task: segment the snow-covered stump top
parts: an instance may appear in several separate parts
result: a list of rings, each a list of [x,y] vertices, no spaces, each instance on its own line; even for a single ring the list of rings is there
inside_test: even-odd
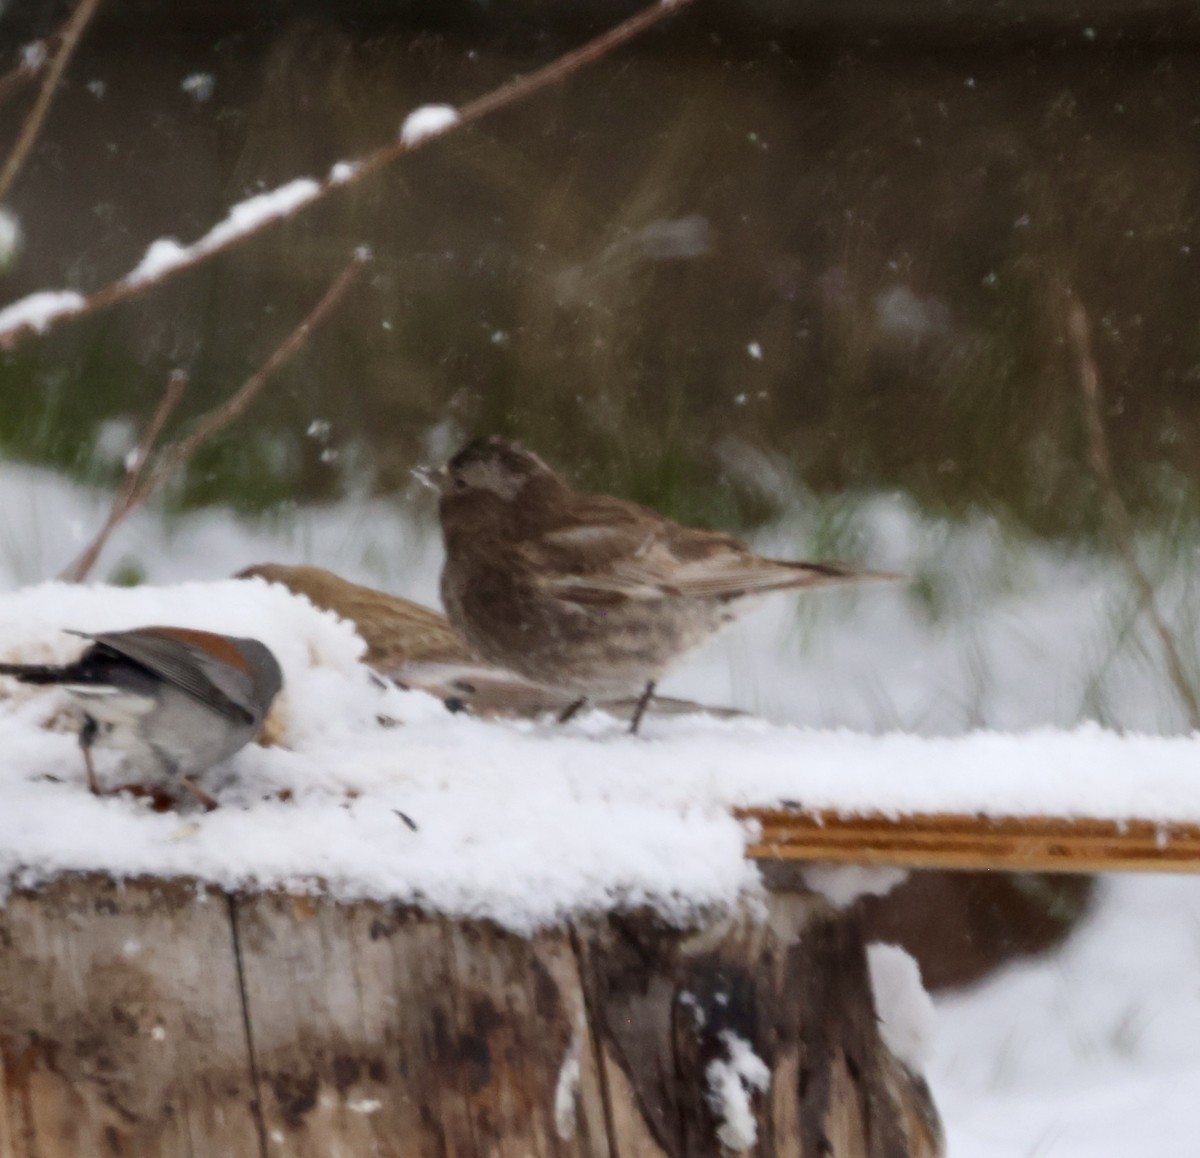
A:
[[[360,660],[365,646],[351,627],[284,589],[255,579],[128,589],[49,584],[0,595],[0,661],[61,662],[78,656],[82,642],[64,629],[98,631],[167,624],[260,638],[282,664],[286,684],[267,727],[269,746],[246,748],[204,782],[222,805],[213,813],[154,812],[129,797],[92,798],[86,790],[67,693],[0,681],[0,883],[36,883],[66,871],[197,879],[231,889],[284,887],[338,897],[412,903],[451,916],[488,918],[518,933],[559,925],[580,915],[646,906],[673,925],[763,895],[759,872],[744,854],[758,830],[734,817],[733,809],[799,801],[807,809],[840,813],[1086,816],[1169,822],[1200,821],[1200,777],[1194,776],[1194,739],[1113,735],[1095,727],[1020,735],[981,733],[950,739],[814,731],[746,718],[677,717],[650,720],[644,737],[626,737],[624,724],[597,712],[569,724],[482,721],[450,713],[429,695],[381,687]],[[809,871],[808,883],[834,898],[888,885],[887,876]],[[119,771],[100,757],[100,776],[115,782]]]

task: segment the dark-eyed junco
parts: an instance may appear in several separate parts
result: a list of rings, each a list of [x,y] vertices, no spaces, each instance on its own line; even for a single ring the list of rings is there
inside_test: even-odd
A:
[[[752,597],[779,591],[896,577],[833,564],[778,561],[756,556],[744,543],[726,534],[684,527],[646,507],[617,498],[576,492],[537,456],[515,442],[495,437],[475,440],[427,478],[440,492],[439,510],[446,552],[440,590],[448,617],[477,656],[539,683],[571,692],[574,699],[561,718],[567,720],[585,701],[639,695],[630,728],[635,732],[660,676],[680,657],[744,612]]]
[[[442,700],[449,707],[483,717],[528,718],[561,713],[577,698],[569,689],[542,686],[515,673],[476,658],[444,615],[413,601],[350,582],[325,569],[306,565],[260,564],[242,569],[235,578],[259,578],[281,584],[318,606],[352,622],[367,646],[365,662],[380,674],[405,687],[424,691]],[[666,714],[697,712],[722,715],[738,714],[728,709],[712,709],[684,700],[658,697],[653,706],[656,712]],[[618,716],[631,717],[637,702],[628,698],[601,705]]]
[[[216,803],[196,785],[193,778],[235,753],[258,734],[275,697],[282,687],[282,672],[272,652],[260,641],[177,627],[151,626],[127,631],[90,634],[74,633],[92,641],[77,661],[64,665],[0,664],[0,673],[30,684],[61,684],[79,701],[84,715],[80,738],[91,791],[99,792],[89,749],[97,742],[122,751],[128,770],[153,781],[174,780],[212,807]]]

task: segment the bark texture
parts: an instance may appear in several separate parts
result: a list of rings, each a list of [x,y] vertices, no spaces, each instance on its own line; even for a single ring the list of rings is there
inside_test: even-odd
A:
[[[280,894],[232,895],[186,882],[116,884],[101,877],[72,877],[9,899],[0,919],[0,1158],[326,1157],[335,1154],[389,1158],[700,1158],[740,1152],[793,1158],[929,1158],[942,1152],[938,1121],[925,1084],[887,1051],[879,1037],[857,921],[804,894],[774,894],[768,913],[740,913],[690,933],[664,927],[648,914],[614,915],[523,939],[484,922],[455,921],[376,903],[349,904]],[[748,1049],[762,1062],[731,1081],[729,1066]]]

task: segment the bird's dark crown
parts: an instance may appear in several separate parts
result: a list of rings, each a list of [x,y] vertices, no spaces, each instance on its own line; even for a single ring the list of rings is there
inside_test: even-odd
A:
[[[481,501],[492,507],[498,501],[507,507],[523,496],[522,501],[528,498],[530,484],[555,488],[561,485],[553,471],[538,457],[517,443],[498,437],[476,439],[463,448],[433,477],[440,491],[443,513],[448,502],[460,507],[465,499],[474,509]]]
[[[516,475],[529,475],[547,472],[549,469],[543,461],[519,443],[497,436],[476,438],[466,445],[448,462],[447,469],[451,472],[463,471],[473,466],[486,465],[500,468],[504,472]]]

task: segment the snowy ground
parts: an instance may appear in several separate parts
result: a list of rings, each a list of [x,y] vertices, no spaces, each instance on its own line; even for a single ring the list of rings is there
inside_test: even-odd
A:
[[[1099,908],[1061,952],[1046,960],[1013,966],[975,992],[941,1001],[937,1050],[928,1075],[947,1126],[951,1158],[1194,1158],[1200,1148],[1200,886],[1194,877],[1123,877],[1107,878]]]
[[[981,801],[1118,812],[1200,817],[1189,741],[1117,738],[1098,731],[936,740],[813,732],[735,722],[658,721],[645,743],[631,742],[597,716],[568,735],[453,718],[421,697],[379,693],[360,677],[351,634],[261,586],[232,599],[198,586],[132,593],[53,590],[0,597],[0,639],[31,659],[68,655],[75,644],[56,627],[116,627],[158,619],[268,636],[290,677],[281,748],[243,752],[219,792],[228,807],[210,815],[150,815],[126,800],[95,801],[84,795],[72,736],[39,728],[55,711],[46,695],[22,695],[1,709],[0,856],[6,866],[81,862],[276,879],[303,874],[350,892],[396,891],[399,883],[450,911],[487,912],[518,926],[580,904],[647,899],[678,913],[688,900],[718,902],[754,884],[723,804],[797,795],[811,802],[922,807],[922,792],[965,808]],[[866,499],[850,514],[849,556],[921,576],[924,597],[901,591],[776,601],[696,659],[664,690],[761,710],[779,724],[953,736],[974,728],[1070,727],[1086,716],[1164,734],[1178,729],[1179,717],[1151,641],[1133,627],[1127,586],[1105,561],[1015,542],[989,520],[959,527],[922,520],[899,499]],[[941,1002],[940,1040],[929,1072],[956,1158],[1193,1156],[1199,1135],[1200,883],[1189,878],[1113,878],[1095,915],[1058,956],[1013,968],[976,992]],[[131,555],[157,585],[218,578],[254,561],[336,562],[339,572],[432,602],[438,554],[435,537],[385,504],[362,501],[277,526],[236,524],[221,514],[188,519],[168,530],[149,512],[122,531],[98,573]],[[9,467],[0,476],[0,592],[44,578],[63,566],[102,517],[103,500],[39,472]],[[1185,639],[1197,638],[1186,618],[1189,550],[1149,545]],[[802,552],[819,512],[766,536],[760,545],[783,553]],[[474,857],[494,870],[471,885],[459,870]],[[460,816],[444,809],[448,795],[471,806]],[[264,797],[284,786],[297,793],[290,803]],[[380,728],[381,711],[403,723]]]

